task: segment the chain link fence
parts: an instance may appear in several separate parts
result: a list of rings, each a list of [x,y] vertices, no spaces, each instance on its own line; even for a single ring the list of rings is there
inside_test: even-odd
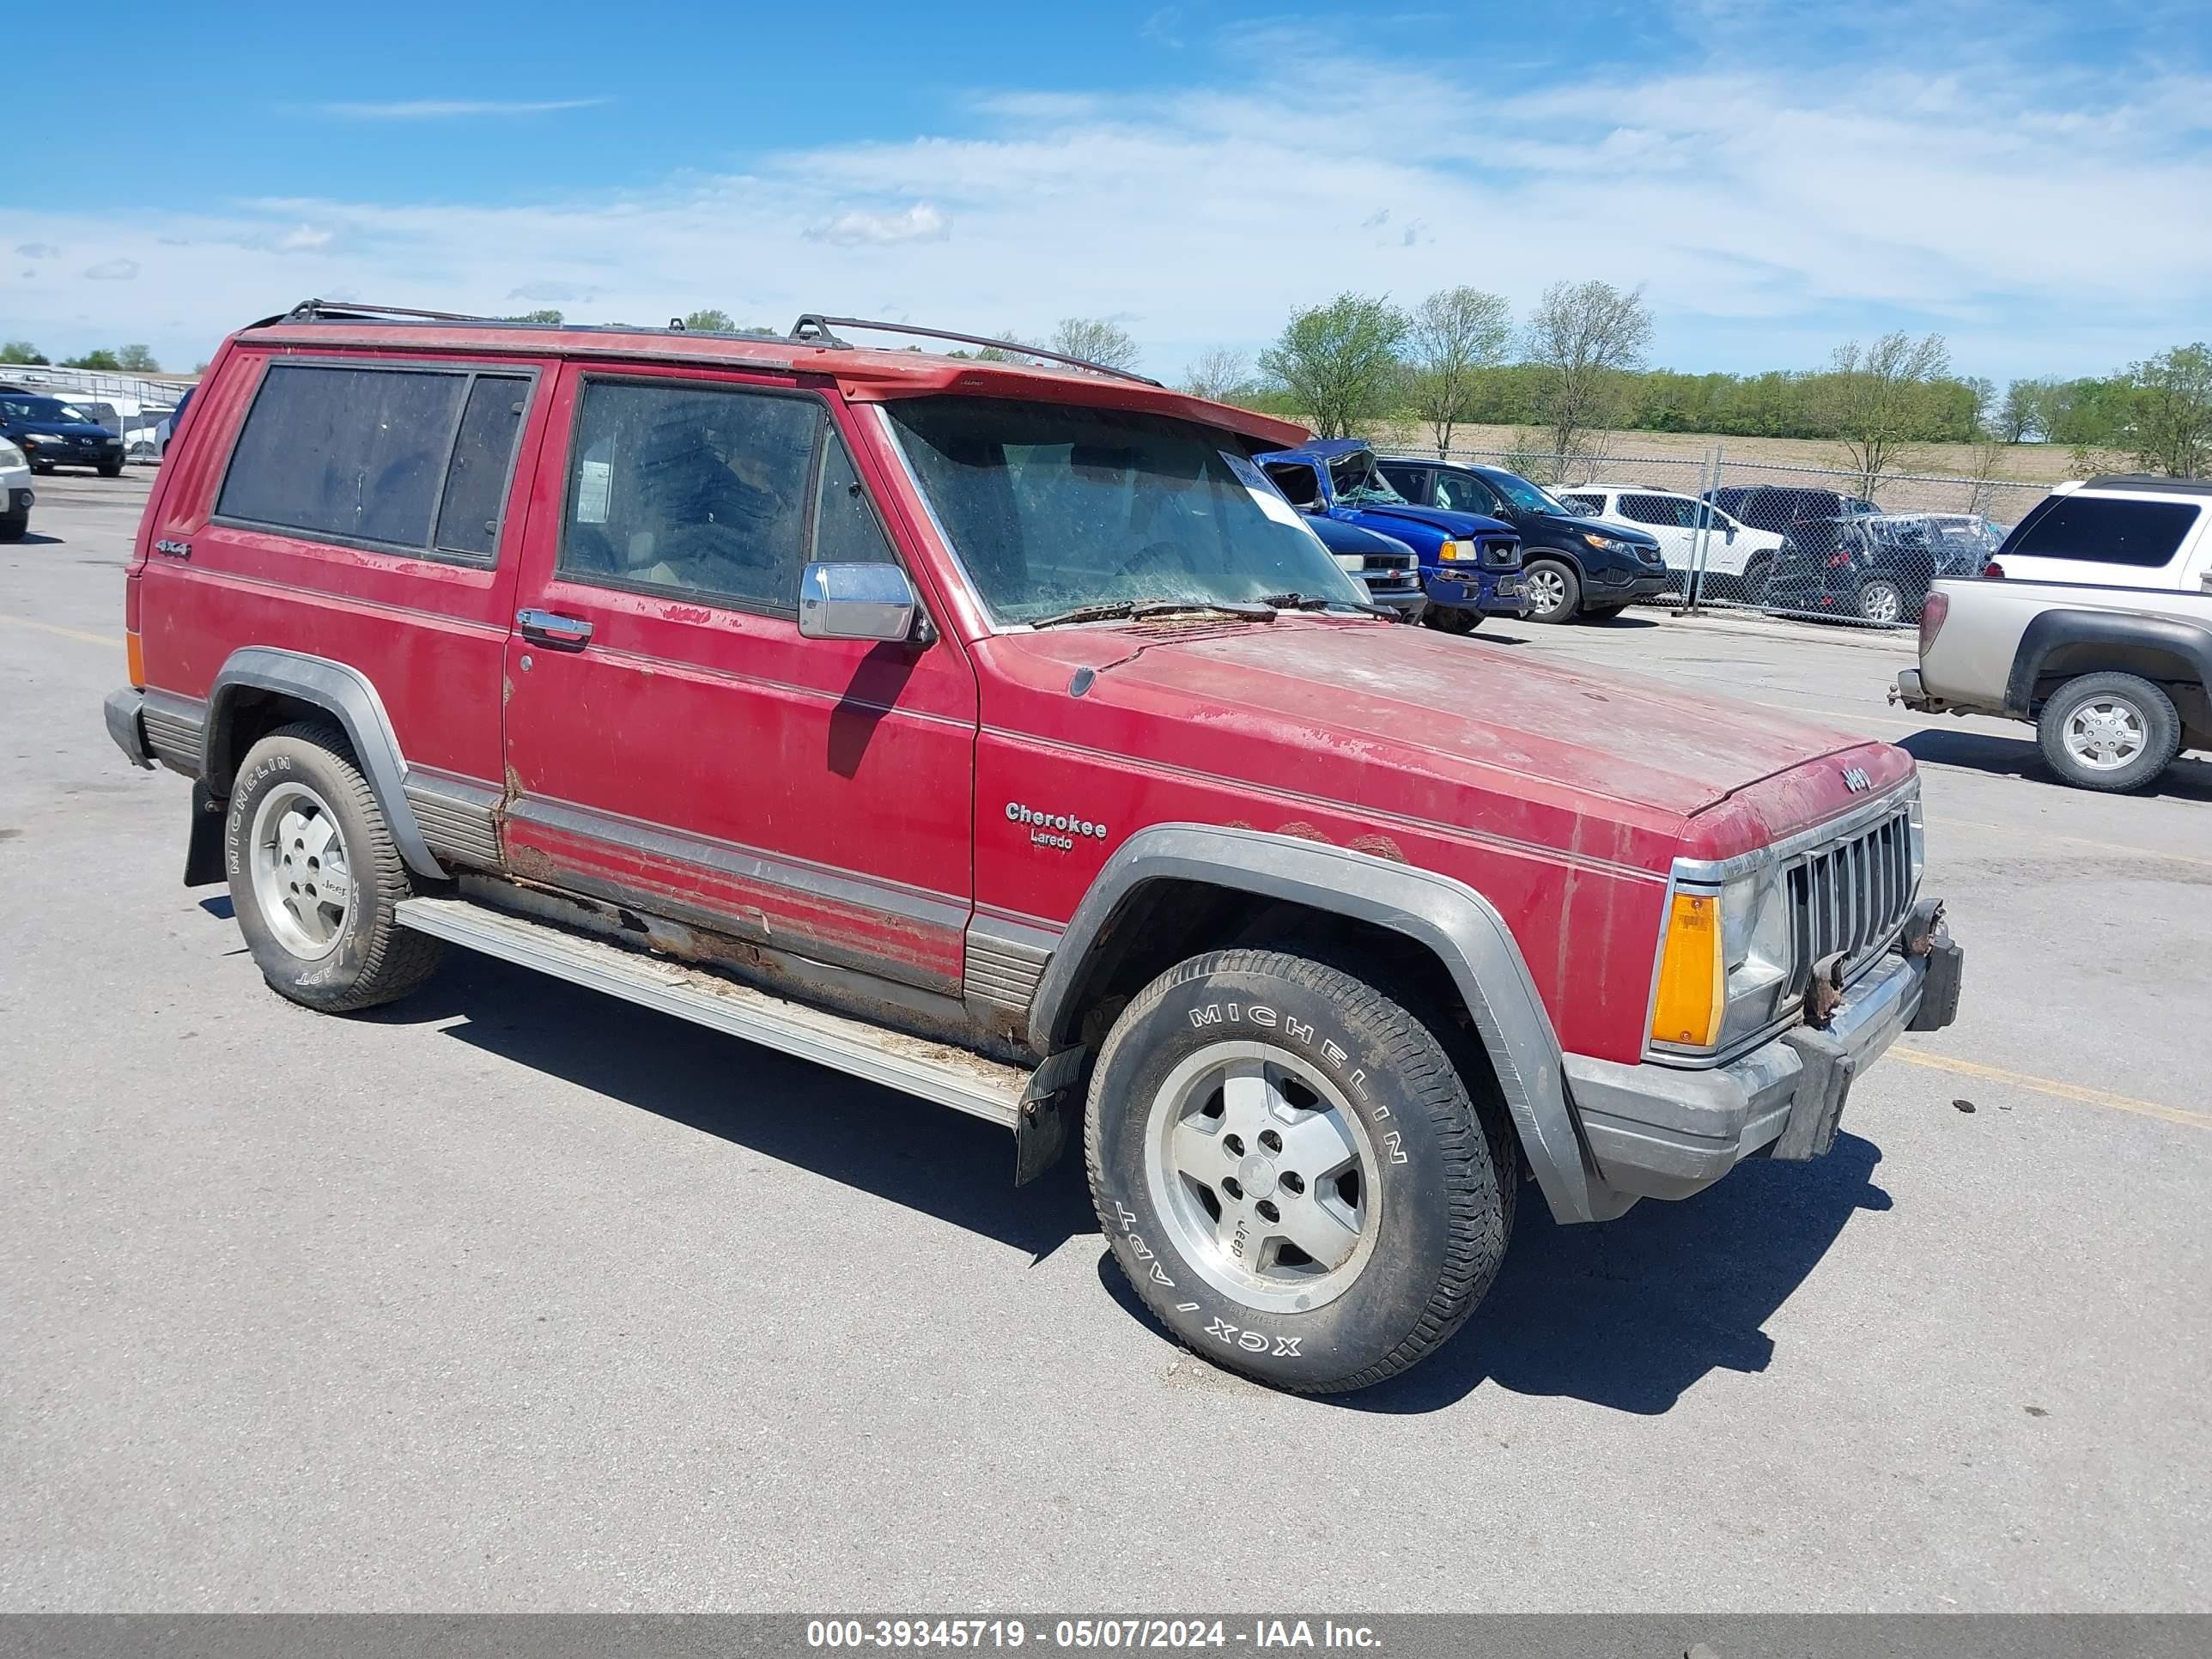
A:
[[[1451,450],[1448,462],[1501,468],[1535,482],[1580,516],[1631,526],[1658,538],[1669,576],[1666,592],[1652,604],[1753,612],[1880,629],[1914,626],[1932,582],[1940,576],[1978,575],[2008,530],[2048,492],[2048,485],[1998,479],[1884,472],[1871,481],[1859,471],[1729,459],[1723,444],[1698,457],[1564,456],[1522,451]]]

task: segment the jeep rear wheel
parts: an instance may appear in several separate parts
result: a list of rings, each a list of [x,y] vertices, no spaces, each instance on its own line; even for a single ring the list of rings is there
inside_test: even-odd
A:
[[[234,908],[246,944],[270,988],[290,1000],[325,1012],[349,1012],[393,1000],[416,988],[435,969],[443,949],[438,940],[399,926],[395,907],[416,890],[372,792],[333,727],[302,723],[282,728],[252,745],[234,783],[226,820],[225,858]]]
[[[1300,954],[1240,949],[1191,958],[1152,982],[1116,1019],[1095,1065],[1085,1127],[1092,1196],[1115,1258],[1151,1311],[1184,1344],[1212,1362],[1295,1392],[1327,1393],[1364,1387],[1404,1370],[1451,1337],[1487,1291],[1503,1256],[1510,1216],[1510,1164],[1435,1034],[1402,1005],[1351,974]]]

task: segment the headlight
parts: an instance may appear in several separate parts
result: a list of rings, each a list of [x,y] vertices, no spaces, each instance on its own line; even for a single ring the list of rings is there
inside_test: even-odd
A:
[[[1650,1033],[1655,1042],[1671,1048],[1713,1052],[1765,1027],[1776,1018],[1789,975],[1790,945],[1786,884],[1779,865],[1771,860],[1717,890],[1678,887],[1668,903]]]
[[[0,467],[9,467],[26,465],[26,458],[23,452],[13,443],[4,439],[0,439]]]
[[[1353,554],[1336,554],[1332,556],[1341,569],[1357,575],[1364,568],[1363,556]]]
[[[112,447],[121,447],[123,440],[118,436],[112,436],[104,440],[104,446]]]
[[[21,441],[27,448],[34,447],[44,441],[58,441],[42,434],[30,434],[25,435]]]
[[[1441,562],[1474,562],[1479,558],[1479,550],[1476,544],[1469,540],[1449,539],[1441,544],[1438,556]]]
[[[1612,538],[1592,532],[1583,532],[1582,538],[1588,545],[1600,550],[1626,554],[1633,554],[1633,545]]]

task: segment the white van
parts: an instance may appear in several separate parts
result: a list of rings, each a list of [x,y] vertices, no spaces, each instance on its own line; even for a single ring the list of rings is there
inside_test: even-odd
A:
[[[2148,475],[2120,475],[2062,483],[2024,517],[1994,554],[1984,574],[2009,579],[2140,588],[2212,591],[2212,482],[2174,479]]]

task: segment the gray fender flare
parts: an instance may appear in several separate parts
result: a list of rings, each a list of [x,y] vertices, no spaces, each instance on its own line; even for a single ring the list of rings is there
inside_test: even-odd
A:
[[[234,652],[222,666],[210,691],[201,775],[218,794],[227,794],[242,756],[230,752],[228,706],[241,690],[282,693],[326,710],[341,725],[407,866],[419,874],[439,881],[447,878],[426,843],[404,792],[404,764],[381,700],[370,680],[351,666],[304,653],[267,647],[245,647]]]
[[[2048,659],[2062,648],[2077,645],[2100,645],[2118,648],[2139,647],[2160,653],[2188,667],[2208,692],[2212,692],[2212,629],[2195,621],[2134,612],[2080,609],[2051,609],[2036,614],[2023,630],[2008,678],[2004,706],[2007,714],[2023,720],[2032,718],[2035,685]]]
[[[1252,893],[1360,920],[1405,936],[1431,951],[1449,971],[1481,1038],[1535,1177],[1555,1218],[1564,1222],[1608,1218],[1625,1206],[1595,1174],[1568,1100],[1559,1042],[1516,940],[1498,911],[1477,890],[1449,877],[1341,848],[1259,831],[1188,823],[1165,823],[1139,830],[1115,850],[1083,899],[1041,978],[1031,1007],[1030,1030],[1041,1046],[1055,1047],[1074,1011],[1069,1005],[1091,950],[1138,889],[1158,879],[1188,881]]]

